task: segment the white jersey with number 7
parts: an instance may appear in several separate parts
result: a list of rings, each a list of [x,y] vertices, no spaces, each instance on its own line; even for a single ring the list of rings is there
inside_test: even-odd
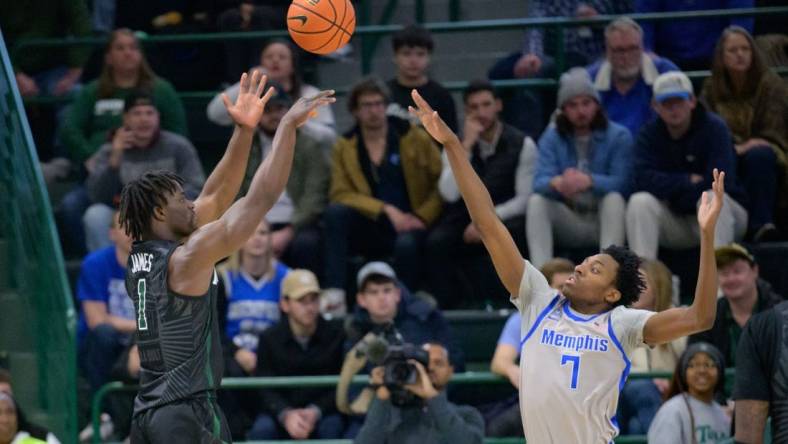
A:
[[[549,286],[543,275],[526,260],[518,298],[512,298],[522,317],[520,405],[526,441],[536,443],[610,443],[620,431],[615,417],[619,394],[630,371],[629,353],[643,343],[643,327],[653,312],[626,308],[622,306],[594,315],[583,315],[572,310],[567,299]]]

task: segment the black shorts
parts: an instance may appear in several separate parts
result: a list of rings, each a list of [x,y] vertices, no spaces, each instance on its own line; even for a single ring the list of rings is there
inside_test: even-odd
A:
[[[204,397],[182,400],[159,407],[146,410],[133,417],[130,434],[130,444],[187,443],[230,443],[232,438],[225,418],[215,399]]]

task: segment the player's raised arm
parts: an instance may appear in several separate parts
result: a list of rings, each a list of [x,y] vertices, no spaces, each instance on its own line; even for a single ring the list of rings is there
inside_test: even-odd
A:
[[[176,250],[171,259],[171,269],[183,273],[191,274],[212,269],[215,263],[227,256],[242,246],[251,235],[264,216],[277,200],[285,188],[291,169],[293,159],[297,128],[305,123],[314,113],[317,108],[334,102],[333,91],[322,91],[312,98],[300,98],[282,119],[274,137],[272,151],[256,170],[247,195],[236,201],[221,218],[200,228],[191,235],[184,245]],[[200,294],[199,290],[195,290],[194,294]]]
[[[483,243],[490,254],[499,277],[509,293],[515,297],[519,294],[519,290],[524,270],[524,262],[510,234],[496,214],[492,200],[489,193],[469,162],[467,153],[456,135],[421,96],[413,89],[412,96],[417,108],[410,107],[410,112],[419,118],[425,128],[434,139],[443,145],[456,180],[458,187],[468,209],[472,220],[480,232]]]
[[[701,240],[699,274],[694,299],[691,306],[674,308],[657,313],[648,320],[644,328],[644,342],[650,345],[658,345],[711,328],[716,318],[717,271],[714,253],[714,238],[716,223],[724,201],[724,181],[725,173],[714,169],[713,174],[712,195],[704,191],[697,213]]]
[[[198,227],[213,221],[222,215],[232,203],[239,191],[246,169],[253,137],[266,104],[275,91],[271,87],[263,94],[267,80],[266,76],[256,70],[250,75],[245,73],[241,75],[239,96],[232,104],[226,94],[221,95],[228,112],[235,124],[234,130],[224,155],[204,184],[201,194],[195,201],[196,222]]]

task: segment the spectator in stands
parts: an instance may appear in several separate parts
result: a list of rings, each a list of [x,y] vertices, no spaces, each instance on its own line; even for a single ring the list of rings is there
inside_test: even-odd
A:
[[[346,349],[355,344],[369,332],[380,332],[392,323],[402,336],[403,341],[414,344],[422,344],[428,342],[438,342],[445,345],[449,350],[454,367],[459,371],[464,371],[464,357],[462,351],[454,340],[452,332],[447,322],[433,300],[422,293],[412,294],[409,290],[398,278],[391,266],[384,262],[369,262],[359,270],[356,281],[358,290],[356,297],[357,304],[351,318],[347,324],[348,338]]]
[[[356,121],[355,127],[338,140],[333,150],[330,204],[324,215],[327,236],[325,244],[325,287],[344,290],[346,283],[347,260],[351,253],[360,252],[368,256],[385,257],[391,254],[400,277],[409,288],[417,288],[421,266],[422,245],[428,228],[440,215],[442,205],[437,185],[441,170],[440,152],[428,134],[420,128],[396,117],[387,117],[385,111],[389,96],[385,86],[375,79],[367,78],[356,84],[349,94],[348,106]],[[333,291],[327,294],[338,303],[345,300],[341,291]]]
[[[218,18],[218,31],[225,32],[266,31],[286,29],[286,14],[292,0],[224,0],[224,4],[233,6],[221,12]],[[225,51],[226,79],[235,82],[238,72],[246,72],[256,61],[259,56],[262,42],[253,40],[242,40],[240,41],[229,41],[224,44]]]
[[[520,368],[519,364],[520,350],[520,345],[523,335],[521,331],[521,315],[516,311],[510,315],[505,324],[497,343],[490,367],[491,372],[507,378],[515,389],[519,389],[520,383]],[[515,391],[512,396],[496,405],[493,411],[486,414],[487,426],[487,436],[496,437],[524,436],[522,421],[519,405],[519,394]],[[540,269],[552,289],[560,290],[563,284],[574,271],[575,265],[570,261],[564,258],[553,258],[545,263]]]
[[[649,21],[642,24],[644,32],[644,41],[646,49],[668,58],[674,62],[684,71],[708,69],[717,38],[728,25],[737,24],[751,32],[753,28],[753,17],[716,17],[692,19]],[[674,0],[670,1],[650,0],[635,0],[635,13],[692,11],[737,8],[753,8],[753,0]]]
[[[0,443],[25,444],[33,444],[41,442],[45,442],[48,444],[61,444],[56,436],[45,428],[29,422],[14,398],[11,376],[10,372],[5,369],[0,367]],[[16,417],[16,426],[17,430],[16,435],[11,433],[14,423],[14,414]],[[23,440],[26,436],[29,440]],[[5,406],[3,402],[5,397]],[[11,402],[7,403],[10,398]],[[6,438],[10,436],[10,440]],[[25,433],[28,435],[21,435]]]
[[[450,363],[449,351],[439,343],[428,343],[423,347],[429,354],[429,363],[428,368],[417,362],[418,378],[414,384],[404,386],[419,399],[419,404],[412,406],[396,407],[390,399],[391,395],[388,388],[383,385],[384,367],[375,367],[370,374],[370,383],[375,389],[376,396],[371,404],[365,420],[354,442],[356,444],[376,444],[382,442],[388,442],[402,444],[438,443],[445,444],[481,444],[484,440],[484,424],[480,413],[472,406],[459,406],[449,402],[445,390],[454,372],[454,368]]]
[[[643,49],[643,32],[640,26],[630,18],[622,17],[611,22],[605,29],[605,57],[591,65],[587,69],[600,96],[602,105],[611,120],[628,128],[634,138],[644,124],[654,119],[655,114],[651,106],[652,94],[652,84],[659,74],[678,69],[673,63],[652,53],[645,53]]]
[[[338,375],[342,362],[343,346],[345,337],[341,324],[324,320],[319,313],[319,287],[317,279],[313,273],[307,270],[296,269],[291,271],[283,281],[280,306],[286,317],[260,335],[258,350],[258,360],[256,374],[260,376],[287,376]],[[300,389],[271,389],[261,390],[260,395],[262,400],[261,411],[247,435],[248,440],[297,439],[333,439],[341,437],[344,427],[344,420],[336,411],[333,388],[304,388]]]
[[[627,237],[631,249],[645,259],[656,259],[659,245],[671,248],[690,248],[699,244],[699,230],[694,213],[703,191],[711,189],[712,172],[715,168],[726,173],[725,200],[715,232],[715,245],[726,245],[743,236],[747,226],[747,212],[740,202],[744,200],[744,194],[736,179],[735,154],[728,128],[719,116],[706,110],[703,105],[697,103],[690,80],[682,72],[669,72],[659,76],[654,84],[654,106],[659,118],[645,125],[639,134],[635,146],[634,184],[636,193],[629,200],[626,217]]]
[[[712,344],[698,343],[690,346],[681,356],[678,364],[675,369],[672,381],[664,403],[657,413],[648,430],[648,444],[675,444],[716,443],[726,442],[730,435],[730,418],[715,399],[715,395],[722,394],[724,383],[724,361],[721,353]]]
[[[788,373],[786,354],[785,327],[788,320],[788,302],[782,302],[772,308],[753,316],[743,329],[736,353],[736,375],[733,396],[735,403],[735,443],[754,444],[768,442],[764,440],[767,417],[771,417],[771,442],[778,443],[786,442],[788,435],[788,412],[786,411],[788,395],[785,390]]]
[[[320,91],[314,86],[304,83],[300,73],[298,54],[293,46],[289,41],[280,39],[272,39],[264,46],[260,54],[259,67],[268,77],[269,81],[280,84],[294,101],[302,97],[312,97]],[[323,106],[317,110],[318,114],[314,118],[310,118],[303,127],[303,131],[309,132],[316,138],[333,143],[336,138],[335,122],[331,107]],[[222,94],[217,94],[211,101],[207,108],[208,119],[218,125],[229,126],[233,123],[221,99]],[[224,91],[232,101],[238,96],[240,83],[236,83]]]
[[[258,361],[257,351],[260,334],[280,321],[280,304],[281,284],[290,269],[275,258],[272,246],[272,235],[269,223],[263,219],[255,232],[238,252],[233,255],[218,269],[223,283],[219,286],[218,309],[225,362],[225,376],[234,377],[254,376]],[[253,393],[229,390],[220,392],[220,404],[227,417],[233,438],[242,439],[254,420],[260,402]]]
[[[296,139],[296,145],[293,163],[286,190],[266,215],[272,232],[271,245],[274,255],[291,267],[309,269],[314,272],[320,272],[320,256],[321,243],[319,219],[327,204],[330,170],[326,153],[330,151],[331,144],[314,136],[311,132],[298,129]],[[293,103],[291,96],[286,93],[281,85],[274,83],[269,83],[277,92],[268,102],[259,123],[257,137],[254,138],[244,181],[241,187],[241,194],[245,194],[258,166],[271,151],[274,135],[282,118]]]
[[[76,292],[81,308],[78,332],[80,364],[94,392],[107,381],[112,367],[123,351],[129,344],[136,329],[136,314],[131,300],[127,294],[124,282],[127,261],[131,246],[132,240],[119,225],[116,210],[104,230],[108,232],[113,244],[87,255],[82,264]]]
[[[561,76],[557,102],[558,110],[555,122],[547,128],[540,139],[533,191],[528,203],[526,221],[526,233],[531,262],[539,268],[553,256],[553,242],[572,247],[622,245],[625,239],[625,197],[629,192],[630,173],[632,168],[632,137],[626,128],[608,119],[586,71],[581,68],[574,68]]]
[[[76,97],[66,117],[62,133],[62,140],[73,160],[80,162],[88,160],[109,137],[109,133],[122,125],[122,114],[125,98],[135,91],[142,90],[150,94],[161,116],[161,127],[166,130],[187,136],[187,127],[183,105],[169,82],[156,76],[148,64],[141,50],[138,38],[130,29],[118,29],[111,33],[104,51],[104,63],[99,78],[85,86]],[[86,166],[89,172],[93,169],[89,162]]]
[[[27,47],[17,48],[16,44],[22,39],[43,38],[87,37],[90,33],[91,27],[86,3],[82,0],[65,0],[55,3],[32,4],[29,2],[4,2],[0,22],[6,44],[9,50],[17,85],[22,96],[35,96],[40,94],[60,96],[73,91],[83,73],[83,67],[90,53],[90,48],[85,46],[76,46],[65,49],[61,48],[34,48]]]
[[[89,160],[102,144],[110,140],[110,133],[122,125],[122,113],[125,99],[132,91],[143,90],[152,94],[159,113],[162,128],[185,136],[187,132],[185,113],[181,102],[170,83],[155,75],[146,61],[137,38],[130,29],[118,29],[110,34],[104,53],[104,64],[99,78],[87,84],[77,95],[66,114],[61,131],[61,140],[72,160],[84,165],[89,173],[95,167]],[[85,248],[85,239],[82,227],[82,217],[91,202],[85,186],[78,186],[63,198],[59,210],[63,236],[66,245],[77,254],[81,254]]]
[[[621,434],[642,435],[646,434],[669,388],[670,381],[662,377],[652,379],[629,379],[621,392],[617,417],[621,430]],[[632,307],[656,312],[660,312],[673,307],[673,290],[672,273],[662,262],[655,260],[648,260],[643,262],[641,269],[646,286]],[[658,371],[671,372],[675,369],[680,357],[687,345],[687,337],[682,337],[671,342],[651,348],[642,347],[634,350],[630,357],[632,372],[653,372]]]
[[[498,215],[522,248],[524,243],[525,219],[525,209],[531,191],[536,163],[536,143],[519,130],[500,121],[501,102],[493,86],[488,81],[475,81],[470,84],[463,94],[465,109],[465,119],[463,131],[463,143],[475,170],[491,194]],[[457,288],[462,261],[470,259],[483,260],[487,273],[492,278],[485,281],[499,282],[481,242],[480,234],[472,223],[464,203],[460,201],[460,194],[445,153],[442,160],[443,166],[438,186],[441,196],[446,204],[443,214],[427,238],[426,247],[430,267],[429,276],[432,294],[436,297],[442,309],[455,308],[471,296]],[[484,285],[484,292],[493,291],[490,285]],[[476,274],[473,280],[482,278]],[[506,292],[499,285],[500,292]]]
[[[781,302],[783,298],[772,290],[771,284],[759,277],[758,265],[753,255],[738,243],[716,248],[715,257],[717,262],[719,285],[723,297],[719,298],[717,304],[717,316],[712,329],[690,336],[690,343],[702,341],[715,345],[722,353],[727,366],[736,366],[736,346],[742,334],[742,330],[752,315],[759,313]]]
[[[187,196],[196,197],[205,181],[205,175],[196,150],[189,140],[178,134],[160,128],[161,115],[151,94],[140,90],[130,93],[124,101],[122,126],[114,132],[111,142],[105,143],[91,160],[93,168],[86,182],[86,189],[92,204],[85,213],[83,219],[88,251],[94,251],[107,245],[109,241],[104,227],[110,224],[113,212],[125,184],[138,178],[145,172],[158,169],[171,171],[186,179],[183,188]]]
[[[30,425],[20,414],[19,407],[15,399],[10,393],[4,392],[0,392],[0,444],[49,444],[47,434],[41,437],[38,428],[30,429]],[[54,435],[48,434],[53,437],[55,442],[58,442]]]
[[[414,106],[410,93],[414,88],[424,97],[432,103],[441,116],[447,116],[443,119],[453,130],[457,130],[457,116],[453,99],[449,91],[430,77],[428,72],[430,61],[434,46],[434,42],[429,31],[419,25],[409,25],[392,35],[392,46],[396,68],[396,76],[387,82],[391,95],[391,101],[386,109],[387,114],[407,120],[416,125],[420,125],[417,119],[413,118],[408,111],[408,106]]]
[[[255,232],[238,252],[233,255],[220,268],[224,292],[223,297],[219,297],[219,304],[223,306],[219,311],[224,325],[225,349],[232,358],[225,366],[230,376],[253,375],[257,364],[257,352],[259,336],[264,331],[280,321],[280,296],[282,282],[290,270],[287,266],[277,261],[273,254],[272,239],[269,222],[262,220]]]
[[[529,28],[526,32],[522,49],[497,62],[489,72],[489,79],[511,79],[533,77],[553,77],[557,74],[553,59],[546,54],[557,52],[555,31],[545,31],[545,28],[536,26]],[[632,12],[631,0],[536,0],[528,2],[528,18],[564,17],[577,18],[590,18],[598,15],[625,14]],[[544,128],[542,115],[548,115],[553,111],[552,98],[540,94],[514,94],[504,101],[506,120],[535,138]],[[585,26],[581,27],[571,26],[563,29],[563,48],[565,65],[561,69],[577,66],[584,66],[596,60],[605,51],[602,31]]]
[[[716,46],[712,67],[712,76],[705,81],[701,98],[710,109],[720,115],[731,129],[738,161],[738,171],[748,195],[749,232],[753,242],[777,240],[779,236],[774,222],[775,208],[780,194],[780,211],[788,211],[788,168],[786,164],[788,149],[788,90],[783,80],[769,69],[751,35],[742,27],[732,26],[724,31]]]

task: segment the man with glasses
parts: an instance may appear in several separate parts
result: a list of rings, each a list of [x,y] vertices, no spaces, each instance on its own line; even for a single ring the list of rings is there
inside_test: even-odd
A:
[[[599,92],[602,104],[611,120],[628,127],[634,138],[642,125],[653,119],[655,114],[651,106],[652,86],[658,75],[668,71],[675,71],[679,69],[669,60],[659,57],[652,53],[645,53],[643,47],[643,32],[639,24],[627,17],[622,17],[610,23],[605,29],[605,57],[586,68],[593,80],[595,89]]]
[[[347,258],[352,254],[361,254],[366,257],[394,257],[393,265],[402,281],[410,288],[418,288],[417,274],[422,268],[420,264],[421,248],[427,229],[440,215],[442,203],[437,186],[441,171],[440,152],[427,133],[409,122],[386,114],[389,95],[385,86],[376,79],[364,79],[352,89],[348,98],[349,109],[357,124],[335,143],[332,156],[332,175],[329,195],[330,203],[324,217],[326,231],[325,254],[325,286],[337,290],[325,293],[324,311],[341,312],[341,306],[345,301],[343,290],[346,284]]]

